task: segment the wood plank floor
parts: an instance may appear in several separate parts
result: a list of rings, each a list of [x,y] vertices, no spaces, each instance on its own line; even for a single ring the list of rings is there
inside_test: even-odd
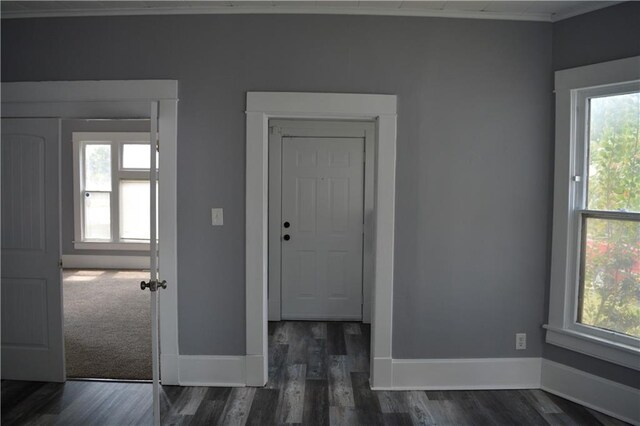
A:
[[[265,388],[216,388],[163,386],[162,391],[162,424],[169,425],[266,425],[288,424],[321,425],[594,425],[616,426],[626,424],[540,390],[506,391],[420,391],[373,392],[368,386],[370,327],[360,323],[279,322],[269,324],[269,382]],[[2,425],[151,425],[151,385],[143,383],[86,382],[69,381],[65,384],[2,381]]]

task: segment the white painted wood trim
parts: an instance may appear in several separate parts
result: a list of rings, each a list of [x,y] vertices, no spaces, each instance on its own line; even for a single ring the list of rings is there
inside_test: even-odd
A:
[[[330,118],[375,120],[377,124],[376,159],[377,186],[375,190],[376,203],[374,223],[375,271],[373,290],[372,331],[372,358],[391,358],[392,318],[395,187],[396,116],[397,99],[395,95],[305,93],[247,92],[246,150],[246,259],[246,347],[248,356],[263,356],[263,368],[248,370],[247,385],[262,386],[267,382],[267,318],[268,314],[267,293],[268,240],[268,119],[273,118]],[[390,362],[373,362],[370,380],[374,386],[391,386],[391,375],[384,371],[376,371],[377,366],[390,365]]]
[[[62,255],[63,268],[82,269],[143,269],[148,270],[150,263],[149,256],[129,256],[107,255]]]
[[[576,322],[579,245],[580,217],[578,210],[582,208],[580,195],[584,181],[575,181],[572,176],[586,173],[582,169],[583,155],[580,136],[584,133],[583,113],[579,114],[580,100],[596,88],[603,88],[640,79],[640,56],[629,58],[555,72],[556,104],[553,228],[550,285],[549,310],[546,338],[546,342],[632,368],[640,369],[640,349],[636,346],[634,354],[622,347],[601,342],[608,339],[602,330],[590,330]]]
[[[245,268],[246,287],[246,355],[263,359],[263,369],[252,369],[251,373],[256,375],[247,376],[247,384],[251,386],[264,386],[268,378],[268,363],[267,359],[268,349],[267,331],[268,315],[267,281],[268,277],[268,207],[268,115],[259,112],[247,113],[246,124],[246,250]]]
[[[468,390],[491,389],[536,389],[540,387],[541,367],[541,358],[479,358],[475,359],[392,359],[393,383],[392,390]]]
[[[392,115],[378,116],[377,126],[376,179],[374,215],[374,284],[372,298],[373,302],[372,311],[372,335],[371,350],[373,358],[392,358],[393,300],[395,210],[396,123],[396,116]],[[378,387],[391,385],[391,383],[385,383],[386,373],[377,374],[373,369],[371,375],[372,386]]]
[[[555,72],[555,90],[557,94],[559,91],[566,90],[603,86],[622,83],[637,80],[640,67],[640,56],[636,56],[627,58],[595,64],[562,70]]]
[[[162,279],[167,279],[168,287],[160,297],[160,346],[161,354],[178,356],[177,289],[177,121],[178,84],[176,80],[139,80],[121,81],[106,81],[29,82],[1,83],[3,116],[15,117],[104,118],[140,118],[149,116],[149,102],[160,101],[160,148],[165,154],[160,156],[160,179],[163,183],[159,189],[159,215],[160,227],[159,259],[162,270]],[[178,384],[178,362],[168,362],[161,365],[161,373],[164,384]]]
[[[178,100],[178,80],[105,80],[103,81],[58,81],[2,83],[2,103],[9,103],[73,102],[98,101],[104,102],[125,101]]]
[[[150,247],[149,243],[127,243],[119,242],[121,243],[107,242],[78,242],[74,241],[73,244],[75,249],[84,250],[111,250],[134,251],[143,251],[150,252]]]
[[[181,355],[178,357],[179,371],[179,385],[184,386],[232,387],[241,387],[245,386],[245,356],[215,356],[193,355]]]
[[[626,422],[640,426],[640,390],[584,372],[562,364],[543,359],[541,369],[541,389]]]
[[[172,356],[178,356],[179,352],[178,333],[178,253],[177,242],[178,238],[177,221],[177,151],[178,100],[160,100],[159,105],[159,143],[160,149],[158,173],[158,219],[159,223],[158,248],[158,258],[160,270],[160,275],[159,279],[167,281],[167,288],[159,291],[160,337],[160,347],[161,361],[163,355]],[[176,379],[178,375],[176,363],[161,363],[160,368],[162,384],[169,385],[179,384]]]
[[[313,93],[291,92],[247,92],[247,113],[256,112],[268,115],[271,118],[285,118],[306,116],[310,118],[318,117],[323,118],[335,117],[340,118],[357,118],[374,119],[381,115],[390,114],[396,114],[397,104],[396,96],[392,95],[359,94],[337,93]]]

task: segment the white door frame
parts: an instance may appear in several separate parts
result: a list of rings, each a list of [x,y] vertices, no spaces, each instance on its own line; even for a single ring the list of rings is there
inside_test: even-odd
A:
[[[247,92],[246,127],[246,361],[246,384],[250,386],[264,386],[268,378],[268,343],[267,339],[268,305],[267,289],[268,285],[268,163],[269,119],[276,118],[336,119],[349,120],[371,120],[376,122],[375,180],[373,224],[374,272],[372,298],[371,387],[376,388],[391,387],[392,369],[391,349],[392,335],[393,280],[396,138],[397,98],[393,95],[306,93],[270,92]]]
[[[281,224],[282,220],[281,207],[282,138],[287,137],[336,137],[363,138],[365,153],[364,172],[363,217],[362,290],[362,322],[371,324],[371,292],[373,276],[373,220],[372,215],[374,204],[374,179],[375,123],[371,121],[355,121],[281,120],[271,119],[269,123],[269,245],[268,250],[269,258],[268,281],[269,285],[268,298],[268,321],[281,321]]]
[[[2,97],[2,117],[21,118],[55,117],[60,119],[71,118],[148,118],[151,102],[159,102],[159,130],[162,154],[160,158],[159,173],[163,183],[159,190],[159,260],[162,270],[162,278],[168,281],[168,288],[160,292],[160,343],[162,384],[177,385],[178,381],[177,264],[177,122],[178,84],[176,80],[128,80],[124,81],[82,81],[1,83]]]

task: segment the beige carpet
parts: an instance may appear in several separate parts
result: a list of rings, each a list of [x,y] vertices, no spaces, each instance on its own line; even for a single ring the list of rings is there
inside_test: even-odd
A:
[[[67,378],[147,379],[152,379],[151,355],[150,291],[140,291],[140,281],[150,279],[147,271],[65,270],[63,275],[65,344]]]

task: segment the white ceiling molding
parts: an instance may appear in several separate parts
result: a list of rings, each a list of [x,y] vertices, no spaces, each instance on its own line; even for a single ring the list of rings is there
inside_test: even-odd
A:
[[[115,2],[105,1],[51,1],[47,2],[15,1],[2,1],[0,5],[2,19],[21,18],[98,16],[204,14],[320,14],[406,16],[506,20],[554,22],[620,3],[620,1],[430,1],[397,1],[146,1]]]

